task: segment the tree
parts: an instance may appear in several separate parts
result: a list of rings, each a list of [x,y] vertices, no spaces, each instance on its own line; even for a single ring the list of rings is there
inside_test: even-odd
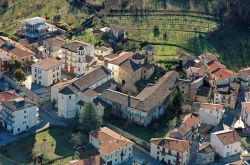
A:
[[[173,107],[176,108],[178,115],[182,114],[181,113],[181,108],[183,100],[183,96],[181,91],[179,87],[177,86],[175,91],[173,95]]]
[[[167,33],[164,33],[163,38],[166,42],[167,39]]]
[[[160,33],[160,30],[158,26],[154,26],[153,32],[154,36],[154,37],[158,37]]]
[[[14,71],[21,68],[21,63],[19,61],[15,60],[13,62],[9,64],[9,69],[11,73],[16,72]]]
[[[100,117],[98,115],[96,107],[94,103],[92,102],[87,102],[84,106],[84,108],[82,112],[80,112],[79,117],[79,123],[81,128],[86,131],[89,132],[92,130],[98,129],[99,128],[101,124]]]
[[[85,142],[87,141],[87,137],[82,134],[83,133],[77,132],[79,133],[72,134],[71,137],[70,142],[74,145],[81,145]]]
[[[17,69],[14,73],[14,77],[16,78],[19,83],[21,83],[26,80],[26,75],[22,69]]]

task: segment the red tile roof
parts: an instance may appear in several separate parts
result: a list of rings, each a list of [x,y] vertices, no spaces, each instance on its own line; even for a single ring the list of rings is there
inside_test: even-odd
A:
[[[215,76],[216,80],[225,80],[231,77],[236,75],[236,73],[227,69],[221,68],[218,69],[212,72],[212,75]]]
[[[218,61],[216,60],[214,60],[208,63],[209,69],[209,71],[210,73],[216,70],[216,69],[223,68],[224,68],[225,70],[226,66],[222,64]]]
[[[240,142],[240,138],[241,139],[237,132],[234,130],[222,130],[224,131],[220,131],[212,133],[213,134],[215,134],[220,140],[224,146],[235,143],[236,142]]]
[[[19,97],[19,96],[16,92],[11,90],[12,91],[8,91],[2,92],[0,94],[0,102],[8,101],[13,100]]]
[[[206,109],[220,111],[218,110],[223,110],[223,108],[224,110],[223,105],[218,104],[206,103],[202,103],[200,106],[200,108]]]
[[[101,155],[95,155],[97,156],[92,156],[82,160],[78,160],[70,161],[71,162],[66,165],[101,165],[105,164],[104,160],[99,156]]]
[[[150,142],[159,146],[161,146],[165,148],[179,152],[184,152],[188,150],[189,148],[190,150],[191,145],[189,141],[185,140],[181,140],[167,137],[168,138],[152,138],[150,141]]]
[[[107,155],[111,153],[126,147],[131,146],[134,144],[133,142],[117,133],[110,129],[106,127],[102,127],[100,130],[92,131],[89,135],[97,139],[101,142],[99,151],[104,154]]]
[[[125,61],[133,56],[133,53],[128,52],[124,52],[120,54],[119,55],[119,56],[109,62],[109,63],[117,65],[119,65]]]
[[[242,109],[249,113],[250,113],[250,102],[241,102]]]

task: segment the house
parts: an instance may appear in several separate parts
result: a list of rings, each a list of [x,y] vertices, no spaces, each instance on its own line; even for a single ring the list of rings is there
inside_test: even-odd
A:
[[[122,39],[126,36],[125,35],[124,29],[117,25],[111,24],[110,27],[110,31],[114,36],[115,37],[118,39]]]
[[[9,101],[4,102],[3,104],[3,108],[1,112],[2,116],[2,121],[3,127],[9,131],[11,133],[15,135],[24,131],[26,131],[36,125],[37,121],[37,110],[38,110],[37,106],[33,103],[22,98],[17,98],[17,99]]]
[[[201,103],[199,110],[199,116],[201,120],[201,123],[204,123],[210,125],[214,125],[214,126],[219,124],[222,121],[224,112],[225,112],[225,110],[223,106],[223,105],[218,104],[206,103]]]
[[[52,86],[51,87],[50,89],[51,93],[51,101],[57,109],[58,107],[58,95],[60,90],[69,85],[78,79],[77,77],[74,78],[69,80],[65,79],[64,79]]]
[[[230,85],[227,91],[218,90],[218,85],[214,91],[214,98],[213,102],[216,104],[220,104],[224,106],[226,108],[234,109],[236,105],[238,96],[238,92],[239,92],[240,85],[236,83],[230,83]]]
[[[189,165],[190,156],[190,152],[191,146],[190,142],[186,140],[181,140],[167,137],[165,138],[154,138],[150,140],[150,145],[151,143],[150,150],[150,155],[154,158],[161,161],[166,163],[167,164],[168,164]]]
[[[243,69],[238,72],[238,79],[240,80],[241,88],[242,89],[246,91],[248,88],[250,80],[250,67],[245,68]]]
[[[97,156],[91,156],[87,158],[80,160],[73,160],[66,164],[67,165],[106,165],[106,164],[102,158],[101,159],[100,155],[95,155]]]
[[[7,37],[0,36],[0,56],[7,56],[13,59],[14,60],[16,60],[23,64],[28,63],[26,62],[31,62],[35,59],[34,55],[35,55],[32,51],[15,41],[14,41]]]
[[[108,67],[111,71],[112,69],[112,74],[116,82],[117,82],[123,85],[128,84],[133,84],[137,81],[143,79],[145,80],[150,78],[154,72],[154,65],[153,56],[154,55],[149,52],[145,55],[143,55],[145,54],[124,52],[114,59],[110,61],[109,60]]]
[[[10,64],[12,60],[9,56],[2,54],[1,53],[0,60],[0,78],[2,78],[4,73],[9,70],[9,64]]]
[[[218,61],[218,58],[214,55],[210,53],[206,52],[202,54],[197,57],[206,64],[207,64],[212,61]]]
[[[55,84],[61,80],[61,62],[56,59],[52,58],[48,58],[39,61],[36,63],[32,65],[32,82],[36,84],[42,85],[47,87],[52,85]]]
[[[46,58],[49,57],[57,58],[62,56],[62,51],[61,47],[66,44],[66,41],[62,40],[64,39],[58,38],[51,38],[47,39],[43,41],[43,45],[40,47],[39,48],[40,53]]]
[[[21,27],[22,35],[27,39],[30,41],[34,41],[41,40],[50,36],[56,35],[59,34],[65,34],[65,31],[49,23],[44,19],[39,17],[32,17],[34,18],[27,19],[22,21]]]
[[[174,129],[170,132],[170,137],[176,138],[177,139],[190,140],[194,140],[198,138],[199,136],[198,130],[200,126],[200,119],[199,117],[192,114],[190,114],[185,116],[181,124],[178,128]]]
[[[102,46],[100,47],[95,48],[94,53],[96,56],[100,56],[104,57],[112,53],[113,51],[113,49],[109,47]]]
[[[58,100],[55,101],[58,103],[58,116],[66,118],[73,118],[76,116],[77,112],[83,109],[83,106],[84,102],[93,101],[98,95],[100,93],[105,89],[111,88],[115,88],[114,87],[113,81],[111,75],[111,71],[107,68],[103,66],[96,68],[92,71],[80,77],[76,80],[71,83],[68,84],[59,90],[58,95]]]
[[[199,67],[189,67],[189,68],[185,70],[185,72],[187,76],[187,78],[191,79],[192,80],[196,80],[196,79],[204,76],[205,74],[206,76],[206,68],[203,66]]]
[[[89,139],[89,143],[91,144],[96,148],[97,148],[100,153],[100,157],[105,161],[107,165],[111,165],[109,164],[116,165],[121,164],[129,160],[133,155],[133,147],[134,143],[128,139],[110,129],[106,127],[103,127],[98,130],[97,130],[90,132]]]
[[[141,125],[146,126],[155,121],[159,119],[164,113],[170,102],[170,97],[172,90],[176,87],[178,73],[174,71],[170,71],[165,74],[155,85],[148,86],[141,91],[136,97],[131,96],[127,94],[112,90],[105,90],[99,97],[109,103],[112,107],[112,114],[120,118],[126,119],[127,121]]]
[[[193,56],[186,54],[181,54],[179,57],[179,63],[182,69],[192,67],[195,65],[195,59],[197,59]]]
[[[208,68],[208,72],[211,73],[218,69],[226,69],[226,66],[222,64],[217,60],[213,60],[207,63]]]
[[[211,71],[211,75],[214,80],[216,85],[219,85],[230,84],[230,83],[235,81],[237,77],[237,74],[236,73],[231,71],[227,69],[221,68],[219,68],[217,69],[212,72]]]
[[[211,134],[210,142],[212,146],[216,152],[217,153],[222,157],[225,158],[235,154],[240,153],[241,148],[239,147],[241,146],[240,137],[236,131],[234,130],[225,130],[221,131],[215,132]]]
[[[97,62],[97,60],[94,56],[94,46],[90,44],[77,41],[72,41],[74,42],[68,43],[62,46],[62,55],[61,59],[63,66],[64,69],[69,72],[78,75],[82,75],[89,71],[93,69]]]
[[[204,165],[214,162],[215,154],[215,152],[210,143],[204,142],[202,143],[200,143],[199,146],[198,153],[197,151],[196,158],[196,164],[203,165]]]
[[[244,123],[248,126],[250,126],[250,102],[242,102],[241,105],[241,109],[242,107],[241,112],[241,116]]]

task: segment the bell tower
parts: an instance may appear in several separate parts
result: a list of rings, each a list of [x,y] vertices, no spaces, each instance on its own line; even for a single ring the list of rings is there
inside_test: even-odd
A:
[[[76,60],[76,73],[77,75],[81,75],[84,74],[85,70],[85,66],[84,64],[86,61],[86,57],[84,52],[84,48],[85,47],[81,46],[78,48],[78,52],[77,56],[78,58]]]

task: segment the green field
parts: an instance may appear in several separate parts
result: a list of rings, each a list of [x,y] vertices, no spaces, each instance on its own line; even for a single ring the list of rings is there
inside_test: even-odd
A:
[[[61,15],[61,22],[66,25],[70,28],[76,28],[80,27],[81,23],[90,15],[88,8],[85,6],[80,6],[76,4],[72,3],[70,3],[66,0],[14,0],[10,0],[8,8],[7,8],[6,12],[0,13],[0,31],[10,34],[13,34],[17,32],[20,26],[21,21],[25,19],[30,18],[37,16],[45,16],[51,21],[52,21],[52,17],[57,15]]]
[[[61,162],[58,164],[64,164],[68,162],[73,159],[74,152],[72,149],[73,144],[70,143],[71,136],[73,132],[68,130],[52,128],[46,131],[36,134],[37,135],[30,136],[19,141],[12,143],[1,149],[2,154],[12,160],[16,162],[18,162],[18,164],[32,164],[33,160],[32,159],[33,156],[37,156],[39,153],[43,153],[45,156],[46,162],[48,162],[52,160],[58,159],[60,159],[55,162]],[[94,148],[90,147],[88,151],[84,151],[80,153],[80,157],[83,158],[88,156],[97,154],[97,152]],[[1,159],[1,156],[0,159],[0,163],[4,164],[7,160],[8,159]],[[87,144],[87,140],[85,143]],[[45,138],[45,143],[44,141]]]
[[[183,52],[187,52],[192,54],[197,55],[205,51],[216,51],[206,39],[208,34],[213,31],[219,26],[219,22],[215,19],[206,16],[200,15],[201,16],[193,15],[163,15],[155,14],[157,15],[137,16],[122,15],[120,16],[109,16],[104,18],[105,22],[108,24],[112,23],[117,24],[125,29],[128,39],[137,41],[142,42],[148,42],[157,45],[155,50],[156,52],[156,60],[165,60],[174,59],[178,58],[178,54]]]

